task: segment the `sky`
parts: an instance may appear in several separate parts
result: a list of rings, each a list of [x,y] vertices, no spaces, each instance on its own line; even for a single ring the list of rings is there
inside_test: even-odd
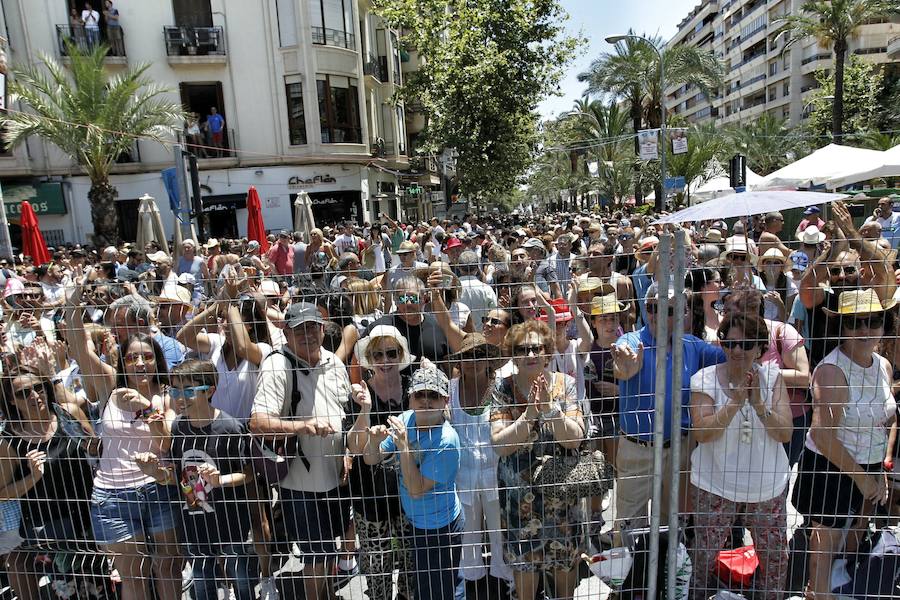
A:
[[[577,75],[587,69],[592,61],[602,53],[610,50],[611,46],[603,40],[607,36],[624,33],[630,28],[639,34],[659,35],[667,39],[677,33],[677,25],[700,0],[561,0],[562,7],[570,14],[565,28],[571,34],[581,33],[587,40],[585,47],[570,64],[560,85],[562,95],[548,98],[539,107],[542,117],[549,118],[571,109],[574,101],[581,97],[585,86],[577,80]]]

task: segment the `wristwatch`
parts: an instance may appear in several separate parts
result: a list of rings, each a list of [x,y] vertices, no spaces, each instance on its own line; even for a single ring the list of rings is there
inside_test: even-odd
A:
[[[770,408],[766,408],[766,409],[763,414],[758,413],[757,411],[757,416],[759,417],[761,421],[765,421],[768,418],[773,414],[773,412]]]
[[[551,403],[550,409],[546,411],[541,413],[541,417],[545,419],[553,419],[561,416],[562,412],[557,403]]]

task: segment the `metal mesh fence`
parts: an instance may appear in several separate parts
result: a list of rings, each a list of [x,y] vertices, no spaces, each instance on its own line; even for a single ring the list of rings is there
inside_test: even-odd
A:
[[[763,598],[896,597],[898,564],[896,444],[894,256],[851,239],[852,252],[831,251],[792,277],[789,253],[759,255],[745,240],[725,243],[716,258],[700,260],[701,246],[682,231],[641,238],[633,253],[616,253],[611,242],[588,244],[580,258],[539,257],[531,241],[441,265],[416,262],[415,250],[384,258],[386,273],[373,273],[350,254],[295,277],[261,273],[269,265],[200,259],[214,274],[187,278],[163,255],[138,267],[66,267],[59,281],[9,276],[4,300],[0,458],[0,545],[6,558],[5,597],[48,598],[510,598]]]

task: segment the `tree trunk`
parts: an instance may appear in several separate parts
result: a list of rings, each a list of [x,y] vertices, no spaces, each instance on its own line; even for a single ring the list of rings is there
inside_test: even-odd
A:
[[[641,171],[639,158],[640,154],[640,145],[638,137],[638,133],[641,128],[642,122],[642,108],[639,96],[633,95],[630,108],[630,112],[634,133],[634,143],[635,161],[633,169],[634,171],[634,186],[635,206],[642,204],[643,197],[641,187],[641,179],[640,175]]]
[[[835,81],[834,96],[832,111],[832,131],[833,143],[838,144],[842,144],[843,140],[843,130],[842,132],[844,113],[844,83],[845,63],[847,48],[847,41],[844,39],[836,41],[834,45],[835,61],[835,70],[834,77]]]
[[[94,231],[92,238],[93,244],[99,251],[110,245],[117,245],[120,239],[120,234],[118,218],[115,202],[118,193],[116,189],[106,181],[93,182],[88,195],[91,208],[91,215]]]

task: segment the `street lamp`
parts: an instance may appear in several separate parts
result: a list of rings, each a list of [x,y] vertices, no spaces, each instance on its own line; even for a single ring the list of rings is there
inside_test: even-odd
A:
[[[633,34],[622,34],[605,37],[605,41],[610,44],[614,45],[627,39],[642,40],[657,53],[659,65],[659,81],[661,113],[660,140],[661,151],[660,158],[661,181],[662,185],[661,190],[661,197],[656,197],[655,208],[657,213],[661,212],[665,209],[666,187],[665,183],[666,177],[666,102],[664,75],[664,59],[662,51],[650,40],[645,37]]]

